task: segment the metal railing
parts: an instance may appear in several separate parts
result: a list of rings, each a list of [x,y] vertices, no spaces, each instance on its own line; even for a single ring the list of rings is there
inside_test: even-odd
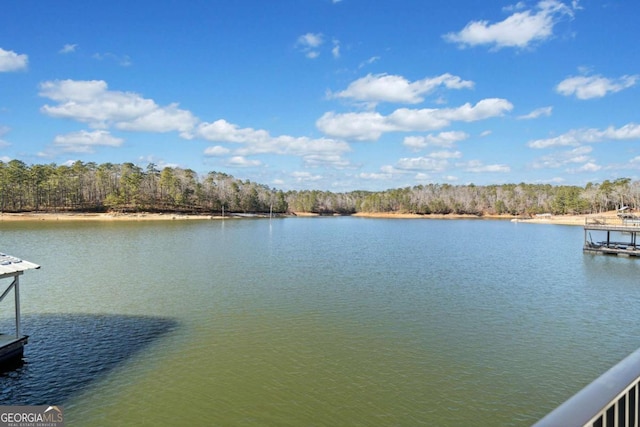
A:
[[[534,427],[570,427],[574,426],[605,427],[639,427],[640,411],[640,349],[638,349],[550,413],[534,425]]]
[[[640,217],[615,216],[617,217],[585,217],[585,225],[590,226],[596,225],[597,226],[620,226],[634,228],[632,227],[640,228]]]

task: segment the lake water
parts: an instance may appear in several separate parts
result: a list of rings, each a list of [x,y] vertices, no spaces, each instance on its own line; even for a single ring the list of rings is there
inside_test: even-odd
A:
[[[0,250],[43,265],[40,270],[27,272],[21,279],[23,330],[31,336],[22,366],[0,375],[0,404],[63,404],[68,425],[138,425],[411,426],[530,425],[640,346],[638,260],[582,254],[583,228],[480,220],[390,220],[341,217],[256,220],[132,222],[64,222],[0,223]],[[0,303],[0,330],[11,329],[12,303]]]

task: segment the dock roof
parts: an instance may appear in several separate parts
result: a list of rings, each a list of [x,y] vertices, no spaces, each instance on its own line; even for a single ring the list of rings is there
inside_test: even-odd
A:
[[[16,276],[27,270],[34,269],[39,269],[40,265],[9,255],[0,252],[0,278],[11,276]]]

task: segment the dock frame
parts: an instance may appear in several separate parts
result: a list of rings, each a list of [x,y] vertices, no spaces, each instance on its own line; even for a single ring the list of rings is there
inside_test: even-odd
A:
[[[23,336],[21,331],[20,314],[19,276],[23,272],[17,272],[12,276],[8,276],[10,278],[13,277],[13,280],[0,296],[0,302],[13,290],[14,295],[15,317],[15,334],[8,334],[0,333],[0,363],[6,362],[23,356],[23,349],[28,341],[28,336]],[[3,274],[3,278],[7,276]]]
[[[0,367],[8,363],[10,363],[22,357],[24,352],[24,347],[28,341],[28,336],[22,334],[20,307],[20,277],[25,270],[41,268],[40,266],[5,254],[0,253],[0,283],[5,279],[12,279],[11,283],[7,287],[0,296],[0,303],[13,291],[14,297],[15,319],[15,333],[0,333]]]
[[[600,254],[625,256],[634,257],[640,257],[640,244],[637,239],[637,235],[640,231],[640,218],[625,215],[616,217],[602,217],[598,218],[590,217],[586,218],[584,228],[584,244],[583,248],[584,252]],[[593,231],[604,237],[602,239],[594,242],[591,233]]]

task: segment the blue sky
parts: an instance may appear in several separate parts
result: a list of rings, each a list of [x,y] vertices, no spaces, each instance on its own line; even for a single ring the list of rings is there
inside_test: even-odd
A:
[[[467,184],[538,183],[581,185],[624,177],[640,180],[640,2],[627,0],[548,0],[519,2],[463,0],[196,0],[185,2],[170,0],[21,1],[5,1],[0,7],[0,160],[18,159],[28,163],[109,162],[189,168],[201,173],[220,171],[281,189],[378,190],[431,183]]]

